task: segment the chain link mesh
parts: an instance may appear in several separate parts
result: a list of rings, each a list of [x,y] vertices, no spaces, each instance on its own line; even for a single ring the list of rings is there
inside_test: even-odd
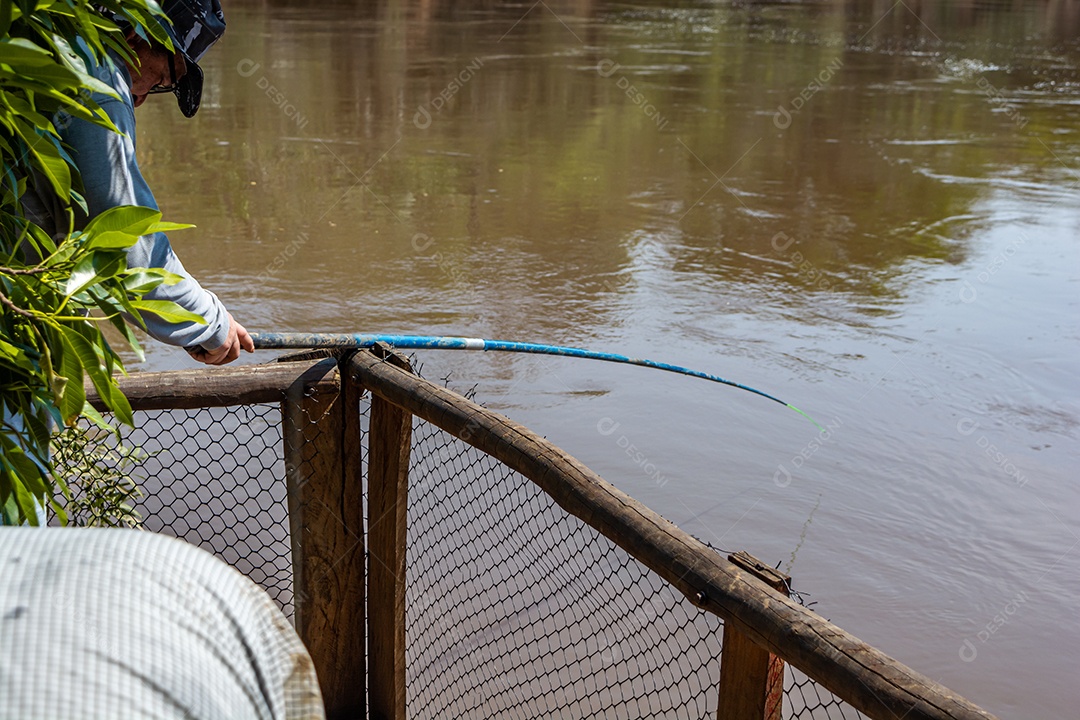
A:
[[[408,505],[406,593],[407,710],[410,718],[531,718],[557,716],[620,718],[713,718],[716,714],[722,631],[722,620],[695,607],[671,586],[585,523],[564,511],[536,485],[496,460],[432,425],[414,417]],[[178,536],[214,553],[264,587],[290,618],[293,613],[292,573],[281,412],[277,405],[136,412],[138,429],[125,433],[122,443],[140,447],[148,456],[135,474],[145,494],[137,506],[147,530]],[[863,717],[797,670],[787,667],[783,718],[851,719]],[[369,398],[361,401],[361,442],[366,477]],[[70,478],[75,493],[79,492],[79,478]]]
[[[279,407],[275,404],[212,408],[143,411],[135,413],[137,429],[127,429],[119,442],[112,434],[99,436],[97,442],[107,447],[123,446],[139,449],[146,457],[131,474],[143,491],[134,508],[142,517],[143,529],[177,537],[210,551],[263,587],[291,619],[292,613],[292,566]],[[67,478],[76,496],[81,490],[79,477]],[[76,510],[71,513],[74,525],[87,522]]]

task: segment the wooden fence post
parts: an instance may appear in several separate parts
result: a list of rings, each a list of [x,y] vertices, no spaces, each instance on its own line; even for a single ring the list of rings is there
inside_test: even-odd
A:
[[[737,628],[735,622],[725,621],[724,626],[717,720],[781,720],[785,669],[783,661],[752,641]],[[790,577],[762,563],[747,553],[741,551],[727,557],[731,562],[757,577],[787,597],[790,590]]]
[[[350,381],[341,382],[336,361],[331,357],[308,370],[291,385],[281,408],[293,558],[295,626],[312,657],[329,719],[340,720],[365,717],[365,607],[363,518],[359,402],[361,387]]]
[[[369,552],[368,565],[369,629],[369,706],[373,720],[404,720],[406,696],[405,679],[405,638],[406,520],[408,473],[411,443],[412,414],[373,393],[371,403],[368,475],[369,501]],[[407,361],[396,355],[383,353],[387,361],[408,369]]]

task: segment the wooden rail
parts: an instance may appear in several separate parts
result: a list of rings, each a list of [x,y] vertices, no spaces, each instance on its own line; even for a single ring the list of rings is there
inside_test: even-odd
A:
[[[323,356],[290,362],[274,363],[262,365],[232,366],[210,369],[196,369],[156,373],[138,373],[118,378],[119,385],[134,410],[188,409],[282,402],[291,389],[310,387],[324,381],[336,389],[337,381],[328,377],[328,370],[336,366],[337,360]],[[86,383],[87,400],[98,410],[106,410],[92,384]]]
[[[134,375],[119,381],[134,409],[189,408],[281,401],[292,535],[297,629],[312,653],[330,718],[364,717],[405,720],[405,547],[411,417],[415,415],[492,456],[535,483],[569,513],[584,521],[675,587],[693,603],[725,621],[719,717],[729,720],[771,720],[778,717],[777,691],[786,661],[873,720],[993,720],[993,716],[789,599],[776,578],[744,557],[733,563],[602,479],[581,463],[535,433],[444,388],[414,376],[400,360],[380,349],[343,355],[340,361],[311,355],[271,365]],[[361,502],[359,398],[363,390],[372,392],[368,466],[369,528],[365,539]],[[370,661],[365,669],[363,643],[366,633]]]
[[[134,410],[190,409],[280,402],[292,552],[295,627],[310,652],[319,679],[328,718],[360,718],[366,715],[365,639],[367,634],[365,572],[359,403],[362,388],[354,382],[341,383],[337,359],[322,351],[295,356],[288,362],[155,373],[139,373],[117,379]],[[86,385],[87,400],[100,411],[105,409],[92,385]]]
[[[312,363],[288,388],[282,403],[282,428],[292,550],[295,625],[314,662],[329,718],[364,718],[366,705],[365,688],[365,549],[359,413],[360,388],[352,382],[341,383],[334,359]]]
[[[405,622],[407,485],[411,445],[412,415],[377,395],[373,395],[371,402],[369,449],[369,524],[370,550],[368,558],[369,598],[369,654],[371,665],[369,677],[369,707],[372,720],[406,720],[406,702]],[[407,370],[407,363],[394,357],[394,361]]]
[[[737,628],[735,623],[724,623],[717,720],[781,720],[785,663],[779,658],[755,643]],[[775,591],[787,597],[790,591],[790,577],[762,563],[744,551],[727,556],[729,561],[763,581]]]
[[[569,513],[583,520],[681,591],[692,602],[731,623],[750,640],[789,663],[874,720],[987,720],[994,716],[865,643],[778,592],[595,474],[580,462],[535,433],[444,388],[417,377],[369,353],[358,353],[351,358],[345,372],[357,378],[366,389],[487,453],[534,482]]]

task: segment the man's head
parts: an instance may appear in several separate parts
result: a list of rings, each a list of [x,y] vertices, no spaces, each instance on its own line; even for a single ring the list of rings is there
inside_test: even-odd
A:
[[[176,95],[180,109],[186,117],[192,117],[199,109],[203,82],[203,72],[197,63],[225,31],[225,22],[219,0],[165,0],[160,4],[169,22],[162,25],[172,40],[176,53],[172,54],[162,46],[137,34],[133,30],[128,33],[128,42],[139,57],[139,68],[132,68],[134,105],[140,106],[148,94],[156,92],[171,92]]]
[[[129,30],[126,35],[127,40],[138,59],[138,66],[129,65],[132,81],[131,89],[134,107],[139,107],[150,94],[162,92],[174,92],[179,88],[181,80],[186,77],[188,68],[184,56],[179,53],[174,54],[158,43],[146,41],[133,30]]]

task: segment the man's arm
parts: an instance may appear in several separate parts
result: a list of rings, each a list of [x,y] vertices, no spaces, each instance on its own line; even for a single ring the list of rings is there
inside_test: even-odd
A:
[[[94,74],[117,91],[121,100],[98,95],[94,97],[123,135],[81,120],[74,120],[62,132],[62,139],[69,147],[82,177],[90,218],[109,208],[124,205],[139,205],[157,209],[158,205],[138,166],[135,154],[135,122],[127,72],[120,62],[113,68],[99,66]],[[170,323],[148,313],[143,315],[149,334],[162,342],[187,348],[196,359],[211,364],[222,364],[237,359],[241,348],[253,352],[251,340],[243,326],[235,321],[215,294],[202,287],[184,268],[164,232],[143,236],[128,252],[128,267],[149,267],[162,268],[182,277],[181,281],[173,285],[161,285],[146,295],[146,299],[171,301],[207,320],[206,326],[193,323]]]

